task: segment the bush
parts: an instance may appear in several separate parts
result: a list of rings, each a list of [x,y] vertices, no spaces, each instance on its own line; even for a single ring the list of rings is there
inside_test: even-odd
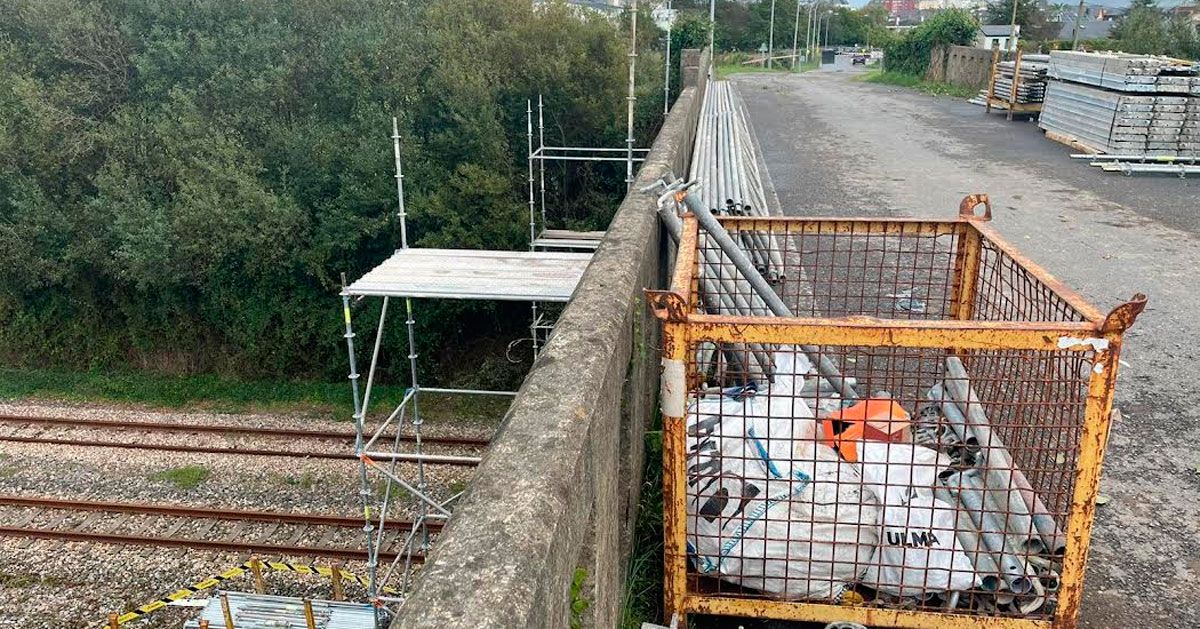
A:
[[[172,373],[206,372],[259,377],[338,378],[347,373],[340,335],[339,273],[354,277],[381,261],[399,244],[389,125],[399,115],[411,241],[421,246],[524,248],[525,99],[545,94],[547,144],[623,146],[628,42],[619,22],[556,2],[534,8],[528,0],[362,0],[357,2],[212,0],[193,4],[167,0],[6,0],[0,27],[0,319],[0,364],[82,368],[132,367]],[[546,195],[562,224],[603,228],[624,191],[624,166],[589,165],[547,172],[547,183],[567,182]],[[519,334],[529,307],[523,305],[422,304],[419,318],[426,359],[443,336]],[[640,59],[637,139],[646,142],[661,118],[662,60],[650,49]]]
[[[891,42],[885,47],[884,69],[890,72],[898,72],[922,77],[928,69],[932,51],[938,47],[952,45],[968,45],[972,43],[979,28],[978,22],[970,12],[962,9],[949,9],[937,13],[919,26],[909,31],[899,39]]]

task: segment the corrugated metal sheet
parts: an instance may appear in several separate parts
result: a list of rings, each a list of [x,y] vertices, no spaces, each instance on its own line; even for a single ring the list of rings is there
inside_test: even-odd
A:
[[[533,251],[499,251],[440,249],[410,249],[399,250],[384,262],[350,285],[345,291],[347,295],[461,299],[561,302],[569,300],[592,257],[592,253],[576,253]]]
[[[307,629],[303,600],[298,598],[231,592],[225,592],[230,608],[234,629]],[[311,600],[316,629],[376,629],[375,610],[371,604]],[[184,629],[198,629],[201,620],[207,620],[209,629],[229,629],[226,625],[219,593],[210,599],[198,618],[187,622],[183,625]]]

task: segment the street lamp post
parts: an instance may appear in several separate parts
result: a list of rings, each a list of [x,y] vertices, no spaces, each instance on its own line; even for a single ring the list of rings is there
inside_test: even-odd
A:
[[[798,53],[798,31],[800,12],[800,4],[799,0],[796,0],[796,4],[792,52],[792,69],[797,70],[799,56]]]
[[[829,31],[831,19],[833,14],[832,10],[826,12],[825,36],[824,47],[828,47],[829,43]]]
[[[773,40],[775,16],[776,0],[772,0],[769,25],[769,33],[767,68],[773,68]]]
[[[816,9],[816,0],[810,0],[809,5],[806,22],[806,59],[811,62],[814,43],[813,33],[814,25],[814,16]]]

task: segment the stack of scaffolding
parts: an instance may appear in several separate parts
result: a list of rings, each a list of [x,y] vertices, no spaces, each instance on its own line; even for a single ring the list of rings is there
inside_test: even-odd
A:
[[[1049,55],[1024,55],[1021,60],[1019,77],[1017,81],[1015,102],[1024,104],[1031,103],[1039,103],[1044,100],[1049,59]],[[1015,61],[1003,61],[998,63],[997,70],[993,77],[992,88],[994,93],[998,95],[1009,95],[1013,93],[1013,83],[1016,65]]]
[[[1040,121],[1041,128],[1093,152],[1125,155],[1138,160],[1149,156],[1186,157],[1200,155],[1200,65],[1163,57],[1111,53],[1088,53],[1056,50],[1051,55],[1048,74],[1052,80],[1048,87]]]
[[[717,216],[770,216],[764,183],[742,102],[730,82],[713,80],[708,83],[703,102],[693,152],[689,179],[694,182],[694,194],[705,208]],[[712,313],[763,316],[769,314],[769,309],[735,269],[727,256],[714,247],[705,246],[702,284],[711,290],[703,290],[706,310]],[[702,347],[698,357],[706,373],[710,366],[716,365],[715,380],[752,382],[769,379],[774,367],[769,348],[754,345],[730,349],[723,361],[715,361],[713,346]],[[735,233],[734,237],[761,275],[773,282],[782,281],[784,265],[779,244],[776,238],[761,231]]]

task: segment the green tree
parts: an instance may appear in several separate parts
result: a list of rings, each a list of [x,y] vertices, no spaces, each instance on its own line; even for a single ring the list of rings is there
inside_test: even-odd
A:
[[[250,376],[337,378],[346,369],[338,341],[338,275],[358,275],[386,257],[397,245],[395,188],[391,174],[390,119],[399,115],[412,242],[428,246],[523,248],[526,98],[545,95],[547,143],[621,146],[625,136],[624,114],[628,34],[620,22],[558,2],[535,7],[527,0],[361,0],[357,2],[228,0],[182,3],[172,0],[5,0],[0,28],[0,318],[0,363],[91,368],[133,367],[173,372],[207,371]],[[604,227],[624,190],[624,169],[590,165],[547,175],[556,221],[588,227]],[[423,306],[421,356],[430,356],[443,338],[518,334],[526,310],[518,305],[433,305]],[[644,145],[661,121],[662,60],[653,49],[654,28],[642,28],[635,138]]]
[[[960,9],[950,9],[937,13],[917,27],[907,32],[900,38],[891,42],[885,47],[884,66],[886,70],[920,76],[924,75],[929,66],[931,53],[937,47],[951,45],[967,45],[972,43],[979,28],[978,22],[970,12]]]
[[[1160,54],[1192,59],[1200,57],[1200,36],[1198,36],[1196,24],[1181,15],[1171,15],[1164,11],[1152,0],[1135,0],[1129,11],[1114,30],[1118,48],[1127,52],[1149,54]]]
[[[985,23],[990,24],[1007,25],[1013,23],[1013,9],[1016,2],[1016,22],[1021,28],[1020,38],[1027,40],[1038,41],[1054,38],[1059,30],[1058,25],[1050,21],[1039,0],[996,0],[988,4],[985,14]]]

